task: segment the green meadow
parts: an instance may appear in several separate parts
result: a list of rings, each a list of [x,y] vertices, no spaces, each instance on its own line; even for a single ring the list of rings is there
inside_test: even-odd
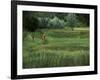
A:
[[[68,28],[56,29],[40,29],[45,32],[46,38],[46,40],[43,40],[39,37],[41,37],[41,35],[38,31],[32,32],[24,31],[23,34],[24,34],[23,37],[23,68],[37,68],[54,67],[61,67],[78,66],[85,66],[89,65],[89,29],[88,27],[85,27],[81,28],[74,28],[74,30],[66,29]],[[34,38],[33,40],[32,36],[33,34]]]

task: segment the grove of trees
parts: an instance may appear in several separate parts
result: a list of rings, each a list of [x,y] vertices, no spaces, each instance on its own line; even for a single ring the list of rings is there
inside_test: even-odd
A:
[[[45,34],[44,32],[46,31],[42,31],[44,28],[47,29],[45,28],[50,29],[62,29],[67,28],[72,30],[73,31],[75,27],[89,27],[89,14],[85,14],[71,13],[65,13],[49,12],[43,12],[27,11],[23,11],[23,37],[27,36],[27,32],[30,32],[30,38],[32,37],[33,40],[34,38],[34,34],[37,30],[40,34],[43,41],[43,38],[45,41]]]
[[[27,11],[23,11],[23,26],[24,30],[27,30],[31,32],[34,32],[39,29],[46,28],[55,28],[53,29],[59,28],[63,28],[67,27],[72,29],[73,31],[74,29],[74,27],[89,27],[89,14],[85,14],[71,13],[63,13],[49,12],[41,12]]]

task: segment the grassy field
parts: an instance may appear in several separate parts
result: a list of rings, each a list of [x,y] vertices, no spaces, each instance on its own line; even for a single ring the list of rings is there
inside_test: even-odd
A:
[[[76,28],[72,31],[73,30],[63,29],[44,29],[43,31],[45,32],[46,36],[46,40],[44,41],[40,39],[40,35],[39,32],[32,33],[28,32],[25,32],[23,36],[24,36],[23,43],[23,68],[35,68],[52,67],[56,67],[79,66],[84,66],[89,65],[89,29],[87,28]],[[35,36],[34,40],[33,40],[31,35],[33,35]]]

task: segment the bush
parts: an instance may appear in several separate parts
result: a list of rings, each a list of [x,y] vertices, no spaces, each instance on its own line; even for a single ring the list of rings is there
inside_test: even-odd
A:
[[[38,17],[39,22],[39,26],[40,28],[44,28],[48,27],[49,18],[43,17],[39,18]]]
[[[66,26],[67,26],[73,29],[73,28],[77,26],[77,16],[73,13],[69,13],[66,18],[66,23],[67,21]]]
[[[24,29],[25,29],[31,32],[35,31],[39,26],[38,25],[38,19],[36,17],[32,16],[25,16],[23,20],[23,25]]]
[[[51,28],[64,28],[65,24],[64,20],[60,20],[58,17],[54,17],[52,20],[51,18],[48,24],[48,27]]]
[[[79,22],[77,23],[77,27],[87,27],[87,25],[85,23]]]

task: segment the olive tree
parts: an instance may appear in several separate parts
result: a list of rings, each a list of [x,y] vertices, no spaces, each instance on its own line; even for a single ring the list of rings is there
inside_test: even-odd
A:
[[[49,18],[45,17],[40,17],[38,18],[39,22],[39,28],[47,28],[48,26]]]
[[[77,26],[77,18],[76,14],[72,13],[69,13],[66,17],[66,23],[67,21],[66,25],[72,29],[73,30],[75,29],[73,28]]]
[[[64,28],[65,24],[64,20],[62,20],[55,16],[52,20],[51,18],[48,24],[48,27],[53,28]]]

